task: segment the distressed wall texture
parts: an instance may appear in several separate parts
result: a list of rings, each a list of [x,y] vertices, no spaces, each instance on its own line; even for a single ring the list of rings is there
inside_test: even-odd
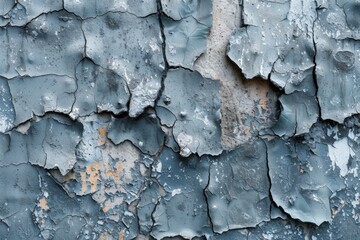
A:
[[[360,0],[352,0],[66,0],[0,0],[0,239],[118,239],[241,239],[358,239],[360,235],[360,114]]]

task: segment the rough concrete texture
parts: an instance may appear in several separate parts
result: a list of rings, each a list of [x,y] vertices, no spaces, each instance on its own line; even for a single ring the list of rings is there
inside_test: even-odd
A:
[[[233,32],[237,30],[242,24],[241,16],[242,6],[238,0],[213,0],[213,23],[207,43],[207,50],[195,63],[195,69],[201,73],[205,77],[220,81],[221,85],[221,99],[222,105],[221,109],[222,117],[221,121],[222,133],[222,144],[224,148],[229,150],[249,141],[257,135],[259,130],[270,127],[275,121],[276,116],[277,96],[268,82],[256,77],[253,81],[247,81],[236,67],[226,55],[229,40]]]
[[[360,117],[359,113],[360,99],[360,0],[127,0],[1,0],[0,8],[0,240],[37,239],[98,239],[102,240],[147,239],[357,239],[360,233]]]

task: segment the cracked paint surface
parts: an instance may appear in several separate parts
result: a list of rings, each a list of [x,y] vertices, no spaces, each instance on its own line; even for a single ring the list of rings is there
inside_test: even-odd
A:
[[[20,239],[209,239],[357,239],[360,233],[360,182],[359,178],[360,150],[359,80],[360,72],[360,2],[356,0],[281,0],[277,1],[257,0],[108,0],[1,0],[0,6],[0,142],[0,239]]]

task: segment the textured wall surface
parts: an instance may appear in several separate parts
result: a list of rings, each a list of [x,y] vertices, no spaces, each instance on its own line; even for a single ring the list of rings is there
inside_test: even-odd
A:
[[[358,239],[360,234],[360,0],[73,0],[0,0],[0,239],[14,240],[43,239],[205,239],[209,240],[234,239]]]

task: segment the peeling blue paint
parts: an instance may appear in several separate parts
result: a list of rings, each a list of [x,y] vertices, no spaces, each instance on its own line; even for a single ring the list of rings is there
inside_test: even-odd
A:
[[[239,16],[234,16],[239,26],[230,38],[227,49],[214,49],[214,27],[230,19],[220,15],[228,14],[223,7],[233,1],[213,0],[126,0],[122,1],[74,0],[1,0],[0,5],[0,197],[0,239],[212,239],[358,239],[360,216],[359,174],[360,154],[359,80],[360,72],[360,5],[358,1],[324,0],[299,1],[291,0],[268,1],[252,0],[239,1]],[[221,65],[239,75],[240,80],[256,78],[244,92],[251,101],[241,102],[250,113],[233,113],[235,122],[223,121],[224,100],[239,102],[226,96],[226,91],[237,91],[241,89],[228,89],[223,75],[212,75],[197,64],[205,56],[210,58],[222,53],[227,65]],[[249,135],[248,141],[229,148],[223,138],[223,129],[236,131],[228,136]],[[262,80],[267,80],[273,86],[263,99],[253,97],[263,90]],[[256,116],[265,114],[271,118],[279,113],[273,125],[257,120]],[[279,111],[268,106],[277,93]],[[245,126],[226,126],[241,122]],[[232,86],[246,86],[241,83]]]

